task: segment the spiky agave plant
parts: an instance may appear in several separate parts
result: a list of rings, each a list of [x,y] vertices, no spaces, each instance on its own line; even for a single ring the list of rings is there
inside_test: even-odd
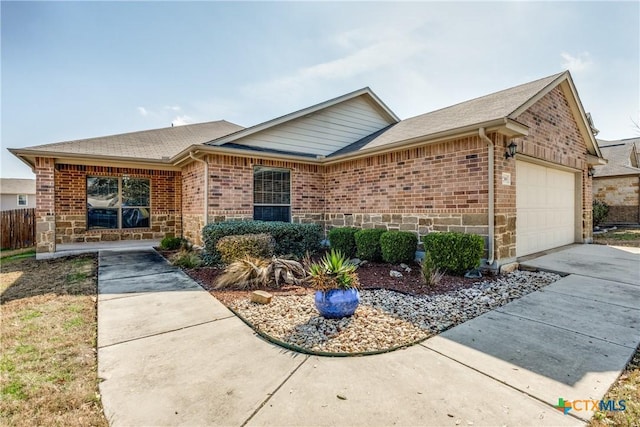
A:
[[[317,263],[311,264],[309,270],[310,280],[314,288],[324,291],[334,289],[345,289],[357,288],[359,284],[358,278],[356,272],[357,266],[349,262],[347,258],[338,250],[332,250],[328,253]]]

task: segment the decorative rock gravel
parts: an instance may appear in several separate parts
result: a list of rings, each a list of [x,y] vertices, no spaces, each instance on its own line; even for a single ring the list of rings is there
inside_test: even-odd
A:
[[[350,353],[380,351],[400,346],[408,345],[450,328],[539,289],[559,279],[558,275],[552,273],[516,271],[494,281],[480,282],[469,288],[438,295],[411,296],[388,290],[360,290],[360,305],[352,317],[335,320],[321,318],[315,308],[312,295],[296,296],[275,296],[270,304],[262,305],[245,300],[238,301],[233,308],[257,329],[276,339],[311,351],[339,353]]]

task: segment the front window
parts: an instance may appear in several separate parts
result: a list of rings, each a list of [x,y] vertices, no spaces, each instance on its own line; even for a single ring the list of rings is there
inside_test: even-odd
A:
[[[17,205],[20,206],[27,206],[28,204],[28,199],[26,194],[18,194],[17,197]]]
[[[254,169],[254,219],[266,221],[279,221],[290,222],[291,199],[290,194],[290,170],[286,169],[257,166]]]
[[[150,180],[138,178],[87,177],[87,229],[149,228],[150,224]]]

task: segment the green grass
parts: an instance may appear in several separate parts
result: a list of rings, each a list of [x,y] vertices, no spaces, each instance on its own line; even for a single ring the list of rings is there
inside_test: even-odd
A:
[[[36,254],[35,249],[29,249],[27,250],[22,250],[0,251],[0,260],[4,263],[8,261],[18,260],[28,258],[35,258]]]
[[[617,246],[623,246],[640,247],[640,228],[620,228],[620,229],[599,234],[593,236],[594,243]]]
[[[635,239],[640,238],[640,234],[636,233],[628,232],[618,232],[620,233],[613,232],[615,233],[611,233],[609,237],[613,239],[620,240],[631,240]]]
[[[67,283],[71,284],[79,282],[86,280],[88,276],[87,273],[83,272],[78,272],[67,275],[66,279]]]

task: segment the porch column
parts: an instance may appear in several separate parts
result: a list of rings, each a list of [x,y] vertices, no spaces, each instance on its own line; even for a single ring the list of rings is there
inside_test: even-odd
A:
[[[55,185],[54,181],[55,161],[53,158],[48,158],[36,157],[35,162],[36,186],[36,253],[52,253],[56,251],[55,232]]]

